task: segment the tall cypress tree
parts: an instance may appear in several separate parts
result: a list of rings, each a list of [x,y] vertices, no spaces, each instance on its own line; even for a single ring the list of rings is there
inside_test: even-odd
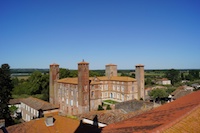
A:
[[[2,64],[1,68],[0,69],[0,119],[5,119],[5,123],[7,127],[8,126],[12,124],[13,124],[12,118],[11,118],[9,109],[8,105],[9,101],[11,98],[11,92],[13,88],[12,81],[11,82],[10,66],[7,64]]]

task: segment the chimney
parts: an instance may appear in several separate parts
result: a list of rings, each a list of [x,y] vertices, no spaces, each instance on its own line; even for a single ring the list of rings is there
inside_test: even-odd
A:
[[[0,119],[0,128],[5,127],[5,120],[4,119]]]
[[[55,118],[54,120],[53,116],[48,116],[45,118],[45,122],[46,126],[53,126],[54,124]]]

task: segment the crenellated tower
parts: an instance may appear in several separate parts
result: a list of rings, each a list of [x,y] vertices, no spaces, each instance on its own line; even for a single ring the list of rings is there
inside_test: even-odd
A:
[[[50,91],[49,89],[49,102],[53,104],[56,104],[56,96],[57,98],[56,94],[55,85],[57,79],[58,81],[59,77],[59,65],[54,63],[55,64],[51,64],[50,67],[49,77],[50,75],[49,87]]]
[[[89,112],[89,63],[88,63],[83,60],[82,62],[78,63],[78,104],[79,114],[80,114],[84,113]]]

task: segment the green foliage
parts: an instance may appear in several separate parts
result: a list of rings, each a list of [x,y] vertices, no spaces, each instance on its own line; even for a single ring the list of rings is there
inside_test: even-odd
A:
[[[121,76],[132,76],[128,73],[125,73],[123,72],[122,71]]]
[[[90,77],[94,77],[97,76],[95,77],[99,76],[103,76],[105,74],[100,71],[96,70],[91,70],[89,71],[89,75]]]
[[[181,80],[180,76],[180,72],[179,71],[174,69],[171,69],[167,71],[166,74],[166,79],[167,77],[170,81],[171,80],[172,85],[174,85],[174,84],[179,82]]]
[[[34,96],[44,100],[48,101],[49,97],[49,75],[47,74],[42,74],[42,73],[38,71],[34,71],[36,72],[33,72],[27,80],[21,80],[17,83],[16,81],[13,81],[15,84],[12,94],[14,96],[18,95],[22,95],[23,97],[23,93],[26,97],[26,95],[30,95]],[[15,78],[14,80],[16,80]]]
[[[9,106],[10,113],[13,115],[17,110],[19,108],[13,105],[10,107]]]
[[[150,96],[154,99],[159,98],[163,98],[168,96],[168,94],[165,89],[155,89],[151,91],[149,95]]]
[[[148,86],[154,85],[153,80],[152,82],[151,77],[150,79],[149,77],[145,79],[145,85]]]
[[[100,105],[98,105],[98,111],[103,110],[105,109]]]
[[[165,90],[168,95],[175,91],[176,89],[173,87],[169,87],[171,88],[168,88]]]
[[[110,105],[107,105],[106,110],[111,110],[111,109]]]
[[[76,70],[70,70],[70,74],[69,77],[78,77],[78,71]]]
[[[103,102],[111,103],[109,104],[114,104],[118,103],[118,102],[111,100],[106,100]]]
[[[11,92],[13,88],[13,86],[10,74],[10,66],[7,64],[2,64],[1,68],[0,69],[0,119],[5,119],[5,122],[6,126],[13,124],[13,123],[12,119],[10,115],[10,111],[8,105],[9,101],[11,98]]]
[[[192,81],[196,80],[200,78],[199,71],[200,70],[189,70],[189,73],[186,77],[186,79]]]
[[[68,77],[70,77],[70,71],[68,69],[60,68],[59,73],[59,77],[60,79]]]

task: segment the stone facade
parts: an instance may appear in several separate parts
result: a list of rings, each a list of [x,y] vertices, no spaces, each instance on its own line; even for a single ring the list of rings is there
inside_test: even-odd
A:
[[[78,63],[78,77],[76,78],[69,78],[57,79],[55,78],[53,90],[52,91],[50,87],[50,93],[54,92],[53,96],[51,93],[50,95],[54,102],[60,106],[60,112],[66,115],[74,115],[86,113],[93,110],[97,110],[98,106],[102,104],[103,100],[114,100],[120,102],[129,101],[127,100],[137,99],[137,100],[141,97],[142,93],[142,92],[138,86],[138,83],[136,79],[129,77],[125,77],[117,76],[117,65],[111,64],[113,65],[106,65],[106,76],[98,77],[89,77],[89,63],[83,61],[83,62]],[[145,73],[141,71],[145,69],[140,69],[140,72],[135,74],[143,74]],[[54,68],[53,65],[50,65],[50,70]],[[143,80],[143,82],[140,82],[140,86],[144,83],[144,79]],[[50,72],[50,80],[53,76]],[[57,73],[58,76],[58,68],[57,70],[56,68],[57,72],[52,73],[52,74]],[[143,77],[145,76],[139,76],[141,77],[145,78]],[[142,80],[142,78],[139,79]]]

